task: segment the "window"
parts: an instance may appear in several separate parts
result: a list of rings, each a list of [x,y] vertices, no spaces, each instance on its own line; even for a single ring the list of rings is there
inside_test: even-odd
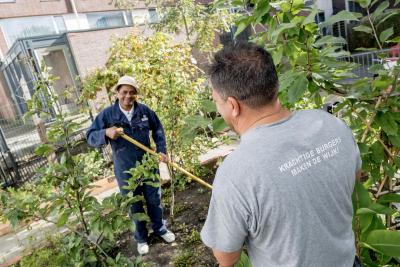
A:
[[[132,10],[133,24],[136,25],[143,25],[147,23],[148,21],[148,14],[149,14],[147,9],[135,9],[137,10]]]
[[[67,30],[64,19],[62,16],[54,16],[55,23],[57,28],[58,32],[66,32]]]
[[[135,9],[137,10],[132,10],[133,24],[136,25],[143,25],[147,23],[154,23],[159,22],[159,19],[157,14],[156,9]]]
[[[126,26],[123,13],[122,11],[115,11],[111,12],[95,12],[86,14],[90,29],[99,29],[104,28],[115,27]]]
[[[325,12],[323,11],[319,11],[318,14],[317,14],[315,19],[317,24],[321,23],[325,21]]]
[[[148,10],[149,14],[149,23],[155,23],[159,22],[158,13],[157,15],[156,9],[150,9]]]
[[[132,14],[130,11],[124,11],[124,18],[126,19],[125,21],[127,25],[133,25],[133,21]]]
[[[17,18],[0,20],[0,24],[5,34],[6,39],[9,47],[19,38],[39,36],[43,35],[56,34],[57,30],[53,20],[53,16],[39,16],[37,17],[33,17]]]
[[[361,7],[357,2],[349,0],[348,3],[350,13],[351,12],[353,12],[362,13],[363,9]]]

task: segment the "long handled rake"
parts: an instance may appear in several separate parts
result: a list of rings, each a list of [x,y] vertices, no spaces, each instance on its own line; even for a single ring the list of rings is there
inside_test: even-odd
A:
[[[206,187],[212,190],[212,186],[198,177],[194,175],[178,165],[178,164],[172,161],[168,161],[167,164],[176,169],[180,171],[189,177],[193,180]],[[122,128],[120,128],[116,129],[120,132],[122,138],[126,140],[136,146],[142,149],[150,154],[160,158],[160,155],[154,151],[147,147],[142,144],[124,133]]]

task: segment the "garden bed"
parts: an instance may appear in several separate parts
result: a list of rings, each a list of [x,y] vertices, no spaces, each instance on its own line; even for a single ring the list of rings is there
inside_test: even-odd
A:
[[[183,191],[176,192],[175,197],[175,213],[173,223],[169,217],[170,212],[169,207],[169,190],[165,189],[162,191],[165,195],[163,198],[165,208],[164,216],[168,223],[168,228],[176,234],[176,241],[171,244],[167,244],[160,238],[151,234],[149,240],[150,252],[143,257],[143,261],[150,266],[217,266],[216,262],[212,254],[211,250],[202,244],[199,234],[207,216],[208,206],[211,194],[211,191],[196,183],[192,183]],[[138,256],[136,249],[136,244],[132,237],[132,233],[125,233],[120,239],[117,250],[132,259]]]

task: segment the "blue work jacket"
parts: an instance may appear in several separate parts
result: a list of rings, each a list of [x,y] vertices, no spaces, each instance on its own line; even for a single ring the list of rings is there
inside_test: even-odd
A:
[[[164,131],[161,123],[155,112],[145,105],[140,103],[134,102],[134,112],[130,123],[120,109],[118,99],[114,105],[108,107],[98,114],[90,127],[87,131],[86,136],[88,144],[93,147],[100,147],[106,144],[111,143],[114,166],[114,171],[119,183],[130,178],[130,174],[123,173],[135,166],[137,161],[141,161],[145,151],[139,148],[122,138],[118,138],[114,140],[109,139],[105,134],[107,128],[114,126],[123,128],[125,134],[126,134],[148,147],[150,147],[150,143],[149,132],[152,131],[152,137],[156,145],[156,150],[159,154],[161,152],[166,154],[166,141]]]

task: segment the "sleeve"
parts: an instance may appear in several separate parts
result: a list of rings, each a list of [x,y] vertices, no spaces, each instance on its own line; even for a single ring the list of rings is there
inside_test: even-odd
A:
[[[152,132],[152,137],[156,145],[156,149],[157,153],[162,153],[166,154],[167,153],[166,144],[166,140],[164,130],[162,125],[158,117],[155,112],[149,109],[149,119],[150,129]]]
[[[104,112],[101,112],[94,120],[89,128],[86,133],[86,138],[89,145],[97,148],[102,146],[108,143],[108,139],[105,134],[107,126]]]
[[[206,221],[201,232],[201,238],[204,244],[210,248],[229,253],[239,251],[242,247],[248,234],[248,226],[249,212],[247,212],[243,201],[240,201],[241,197],[238,196],[239,191],[226,183],[223,186],[223,188],[217,187],[214,182],[214,186]]]

